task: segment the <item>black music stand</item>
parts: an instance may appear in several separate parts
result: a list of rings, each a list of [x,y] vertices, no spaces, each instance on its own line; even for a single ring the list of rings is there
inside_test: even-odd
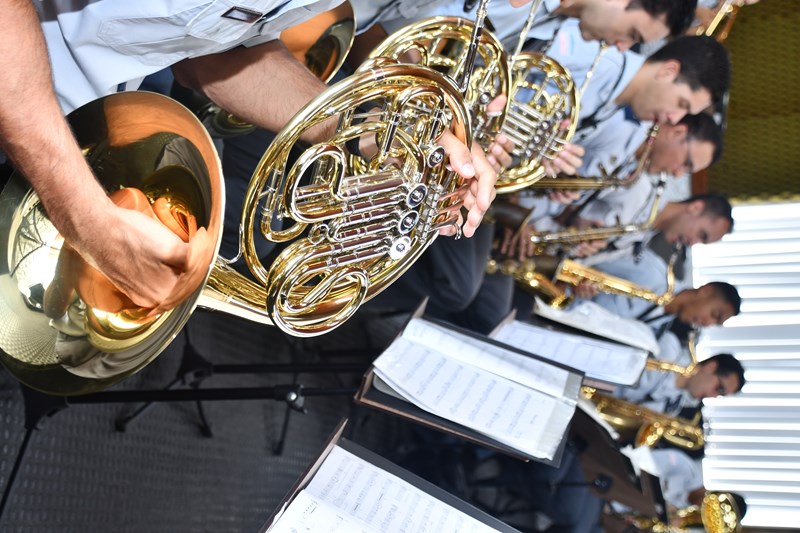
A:
[[[153,390],[122,390],[106,391],[68,397],[52,395],[40,392],[21,384],[25,411],[25,433],[0,500],[0,521],[10,496],[19,469],[23,461],[33,433],[37,429],[44,418],[53,416],[71,405],[107,403],[144,403],[133,414],[117,419],[114,426],[123,432],[130,422],[156,402],[195,402],[201,419],[200,428],[203,435],[209,437],[213,435],[202,408],[202,401],[245,400],[273,400],[287,403],[280,436],[273,450],[274,455],[282,453],[288,429],[290,413],[294,411],[306,412],[304,405],[305,398],[320,396],[353,396],[357,391],[357,387],[306,387],[296,381],[300,373],[331,372],[351,372],[361,374],[367,369],[367,364],[262,364],[216,365],[209,362],[198,353],[188,340],[187,331],[187,342],[177,377],[165,389]],[[293,383],[264,387],[199,388],[204,381],[216,374],[250,374],[255,373],[290,373],[294,375]],[[175,389],[179,384],[188,384],[189,389]],[[358,351],[352,350],[344,353],[354,355]],[[373,350],[365,350],[370,355],[374,355]]]
[[[629,458],[622,454],[608,432],[581,410],[577,409],[572,427],[573,439],[583,447],[580,457],[584,472],[589,480],[603,480],[602,486],[598,486],[593,482],[589,483],[590,487],[600,494],[603,498],[613,500],[625,505],[646,516],[657,516],[666,521],[666,507],[657,477],[643,471],[641,475],[637,475]]]

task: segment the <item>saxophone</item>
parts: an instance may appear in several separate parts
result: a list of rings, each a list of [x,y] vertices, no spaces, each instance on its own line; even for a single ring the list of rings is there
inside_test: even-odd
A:
[[[685,533],[699,526],[704,528],[707,533],[735,533],[741,531],[741,514],[735,500],[730,493],[709,492],[705,494],[701,505],[693,505],[676,510],[673,514],[669,523],[665,523],[658,518],[627,514],[623,514],[622,518],[630,522],[640,531],[655,533]]]
[[[581,389],[584,397],[592,401],[598,414],[619,433],[621,442],[632,442],[637,446],[645,446],[652,447],[662,439],[682,449],[690,451],[702,448],[705,443],[703,428],[699,426],[699,417],[689,420],[664,414],[625,400],[600,393],[594,388],[585,386]]]

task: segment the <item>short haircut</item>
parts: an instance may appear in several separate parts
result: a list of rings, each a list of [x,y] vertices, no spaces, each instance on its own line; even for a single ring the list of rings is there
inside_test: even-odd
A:
[[[658,18],[664,14],[667,26],[671,36],[676,36],[684,35],[694,20],[697,4],[697,0],[631,0],[626,9],[642,9],[654,18]]]
[[[715,374],[719,376],[726,376],[734,374],[739,378],[739,386],[736,390],[736,392],[740,391],[745,383],[744,369],[740,362],[731,354],[727,353],[720,353],[700,362],[699,365],[705,365],[716,360],[717,366]]]
[[[709,91],[714,105],[720,102],[730,86],[731,70],[729,54],[725,47],[711,37],[703,36],[683,36],[672,40],[648,57],[647,62],[663,62],[674,60],[680,62],[680,72],[675,82],[685,83],[694,91],[705,89]]]
[[[727,302],[730,303],[733,309],[733,315],[735,316],[740,313],[741,302],[741,298],[736,287],[726,282],[721,282],[717,281],[708,283],[703,286],[708,286],[712,288],[717,296],[723,299]]]
[[[737,493],[731,493],[727,493],[732,497],[737,507],[738,517],[740,521],[745,515],[747,511],[747,505],[743,497]]]
[[[687,125],[687,136],[690,141],[709,142],[714,147],[712,156],[711,165],[717,162],[721,157],[723,148],[722,137],[722,128],[718,125],[710,114],[706,113],[702,113],[695,115],[686,115],[677,123]]]
[[[723,218],[727,220],[729,224],[729,228],[728,233],[733,232],[734,222],[732,215],[732,206],[726,195],[712,192],[694,195],[677,203],[691,203],[697,201],[702,201],[705,205],[701,214],[710,216],[714,218]]]

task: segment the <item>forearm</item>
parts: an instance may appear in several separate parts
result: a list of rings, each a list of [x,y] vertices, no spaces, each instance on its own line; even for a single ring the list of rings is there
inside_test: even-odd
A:
[[[238,47],[226,52],[185,60],[173,66],[173,71],[178,82],[188,87],[202,92],[220,107],[246,121],[269,130],[278,131],[307,103],[323,91],[327,87],[292,56],[280,41],[272,41],[252,48]],[[312,142],[320,140],[331,134],[335,127],[335,121],[328,121],[319,127],[309,130],[302,138]]]
[[[3,2],[4,31],[0,33],[0,46],[5,51],[0,60],[4,74],[0,79],[0,94],[5,95],[0,101],[0,140],[3,149],[37,192],[54,225],[69,238],[94,210],[107,207],[108,200],[89,169],[63,116],[54,92],[47,50],[36,13],[28,0]]]

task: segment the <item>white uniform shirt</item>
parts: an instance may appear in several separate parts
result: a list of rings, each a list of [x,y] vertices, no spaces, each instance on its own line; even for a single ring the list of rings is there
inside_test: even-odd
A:
[[[615,389],[614,395],[652,410],[674,416],[679,414],[683,408],[697,406],[700,401],[693,398],[688,390],[677,387],[675,383],[677,377],[675,373],[650,370],[645,370],[637,385],[633,387],[619,387]],[[687,367],[691,361],[691,357],[687,349],[674,333],[667,331],[659,339],[660,354],[657,359]]]
[[[656,449],[651,451],[652,457],[659,471],[659,479],[663,495],[666,502],[676,508],[681,509],[689,506],[688,496],[693,490],[704,487],[701,461],[692,458],[684,452],[676,449],[667,449]]]
[[[479,2],[476,2],[470,11],[464,12],[464,0],[451,0],[437,1],[399,0],[392,3],[386,11],[379,16],[378,20],[389,34],[418,19],[435,16],[458,16],[475,21]],[[527,4],[519,7],[512,7],[507,0],[494,0],[488,5],[487,16],[493,27],[495,34],[509,53],[513,53],[528,17],[531,5]],[[561,0],[543,0],[527,38],[533,38],[546,41],[550,40],[557,31],[564,18],[553,15],[553,11],[560,6]]]
[[[226,51],[239,45],[251,46],[279,38],[280,32],[338,4],[343,0],[238,0],[234,3],[227,0],[139,0],[127,2],[116,0],[78,1],[54,0],[41,5],[42,24],[53,68],[56,90],[63,109],[67,112],[96,98],[123,90],[136,90],[144,77],[185,59]]]

